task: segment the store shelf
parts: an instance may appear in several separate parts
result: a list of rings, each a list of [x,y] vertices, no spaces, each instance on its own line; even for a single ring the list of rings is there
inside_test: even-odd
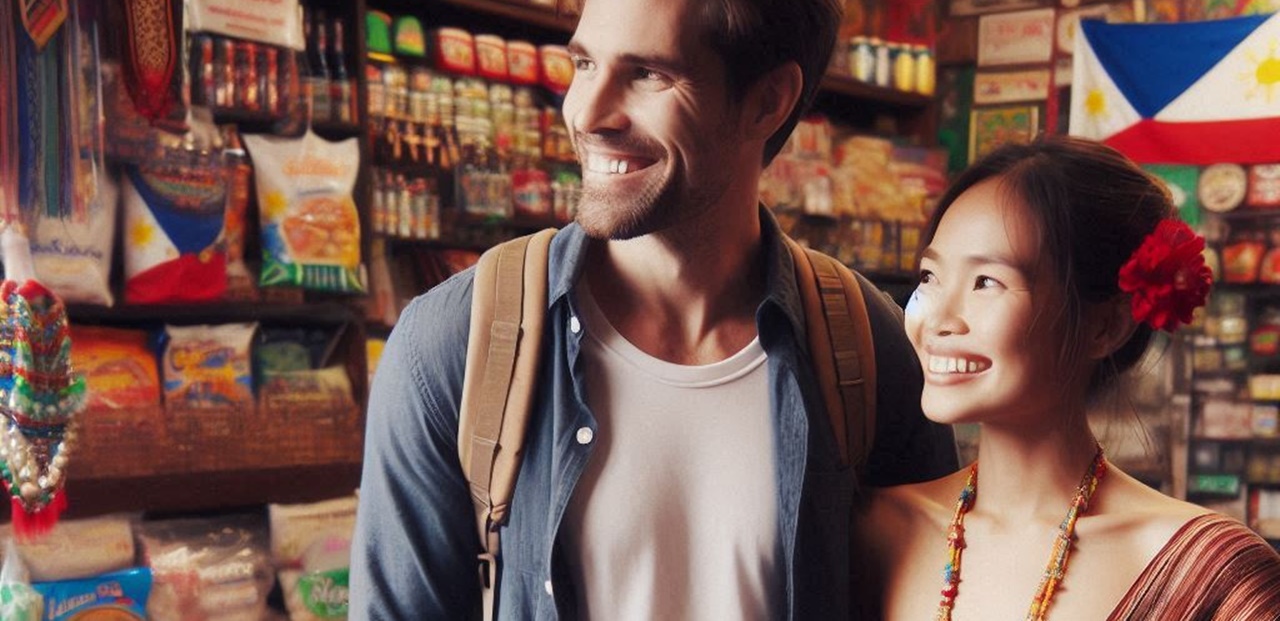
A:
[[[924,110],[932,104],[934,98],[922,94],[897,90],[878,86],[854,80],[850,77],[840,75],[828,74],[823,77],[821,87],[827,92],[855,99],[873,101],[916,110]]]
[[[1280,210],[1274,209],[1255,209],[1242,206],[1227,212],[1215,212],[1207,215],[1227,220],[1280,218]]]
[[[1280,438],[1256,437],[1239,437],[1227,438],[1193,435],[1189,439],[1196,442],[1209,442],[1227,444],[1274,444],[1280,447]]]
[[[564,13],[558,13],[552,8],[533,4],[528,2],[489,0],[439,0],[442,4],[533,25],[539,27],[571,34],[576,27],[578,17]]]
[[[121,478],[94,478],[92,473],[73,470],[67,484],[67,496],[69,500],[68,517],[85,517],[110,513],[143,511],[159,513],[192,512],[215,510],[224,511],[234,507],[260,506],[267,503],[291,503],[314,502],[353,492],[359,484],[361,465],[357,463],[331,463],[283,468],[235,470],[230,471],[162,474]]]
[[[163,305],[121,305],[110,307],[87,305],[68,305],[68,315],[72,322],[115,323],[128,322],[132,323],[158,321],[175,323],[275,321],[316,325],[336,325],[359,319],[363,316],[350,305],[335,302],[295,304],[273,303],[222,303],[207,303]]]
[[[1216,292],[1241,294],[1253,298],[1257,298],[1280,297],[1280,284],[1256,283],[1230,283],[1218,281],[1213,283],[1213,291]]]

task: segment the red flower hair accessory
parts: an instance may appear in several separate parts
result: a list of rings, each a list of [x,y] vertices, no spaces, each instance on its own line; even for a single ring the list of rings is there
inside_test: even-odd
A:
[[[1205,304],[1212,284],[1212,272],[1205,262],[1203,255],[1205,240],[1184,223],[1176,219],[1168,218],[1161,221],[1153,232],[1148,235],[1119,272],[1119,286],[1122,291],[1131,295],[1131,312],[1136,321],[1145,322],[1155,329],[1172,332],[1181,324],[1190,323],[1195,309]]]

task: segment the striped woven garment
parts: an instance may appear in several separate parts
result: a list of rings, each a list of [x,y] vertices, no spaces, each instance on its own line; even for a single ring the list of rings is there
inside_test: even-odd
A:
[[[1107,619],[1114,621],[1280,621],[1280,554],[1256,534],[1235,520],[1216,514],[1207,514],[1193,519],[1183,526],[1149,564]]]

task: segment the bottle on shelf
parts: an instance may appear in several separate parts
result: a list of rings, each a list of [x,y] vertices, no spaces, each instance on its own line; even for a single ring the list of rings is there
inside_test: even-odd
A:
[[[306,72],[310,95],[312,120],[328,120],[331,116],[329,83],[330,77],[325,50],[327,46],[327,40],[324,13],[318,10],[304,18],[308,56]]]
[[[327,52],[330,56],[328,66],[331,67],[330,92],[331,120],[341,123],[351,123],[355,121],[353,85],[347,70],[347,61],[344,49],[344,29],[342,20],[335,18],[332,22],[332,34],[329,40],[329,48]]]

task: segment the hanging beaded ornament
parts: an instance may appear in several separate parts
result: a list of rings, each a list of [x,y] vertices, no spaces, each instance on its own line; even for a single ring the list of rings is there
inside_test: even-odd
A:
[[[38,536],[52,528],[66,504],[64,488],[67,463],[76,439],[74,416],[82,409],[85,398],[84,378],[73,375],[69,359],[71,343],[65,309],[61,301],[49,290],[32,279],[21,283],[5,279],[0,285],[0,409],[3,413],[3,436],[0,440],[0,469],[10,494],[15,533],[22,537]]]
[[[1070,553],[1075,537],[1074,533],[1077,520],[1086,511],[1099,482],[1105,473],[1106,465],[1103,449],[1099,444],[1095,455],[1075,492],[1069,509],[1059,527],[1059,533],[1055,539],[1051,555],[1026,617],[1027,621],[1043,621],[1046,617],[1052,599],[1065,574]],[[964,534],[964,517],[972,509],[977,493],[977,461],[970,468],[956,506],[956,511],[948,531],[948,561],[943,570],[944,586],[935,621],[950,621],[952,612],[959,589],[962,553],[966,545]]]

